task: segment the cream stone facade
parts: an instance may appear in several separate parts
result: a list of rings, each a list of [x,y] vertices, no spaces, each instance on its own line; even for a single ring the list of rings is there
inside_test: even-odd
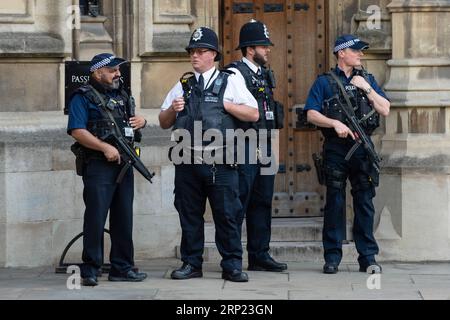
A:
[[[0,266],[35,266],[56,264],[66,244],[82,230],[83,207],[81,178],[74,173],[74,158],[70,151],[72,140],[65,132],[67,117],[63,115],[64,101],[64,62],[72,60],[88,60],[98,52],[112,52],[131,61],[132,69],[132,89],[140,112],[147,118],[149,125],[144,131],[143,162],[157,173],[152,186],[136,173],[134,236],[136,259],[176,256],[180,238],[179,218],[173,205],[173,167],[167,157],[171,132],[159,129],[157,118],[159,107],[166,93],[190,66],[184,48],[192,31],[199,26],[209,26],[220,33],[224,21],[222,0],[99,0],[99,16],[78,15],[80,0],[22,0],[12,1],[0,0]],[[328,66],[334,65],[331,49],[337,34],[354,32],[372,44],[365,56],[365,65],[383,85],[392,102],[391,113],[373,139],[384,159],[380,186],[375,201],[377,212],[377,237],[380,247],[380,260],[422,261],[427,260],[450,260],[450,0],[338,0],[324,2],[326,13],[326,32]],[[80,261],[81,246],[78,241],[68,254],[69,261]],[[368,7],[380,9],[378,19],[369,11]],[[290,254],[290,260],[307,258]]]

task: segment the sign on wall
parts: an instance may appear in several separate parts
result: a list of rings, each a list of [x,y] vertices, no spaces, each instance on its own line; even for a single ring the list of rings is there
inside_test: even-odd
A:
[[[90,66],[90,61],[69,61],[65,63],[65,101],[64,114],[68,115],[68,108],[70,101],[70,99],[74,91],[84,84],[90,80],[90,74],[89,70]],[[130,63],[125,63],[120,66],[121,75],[122,73],[121,79],[122,85],[126,92],[131,96],[131,68]]]

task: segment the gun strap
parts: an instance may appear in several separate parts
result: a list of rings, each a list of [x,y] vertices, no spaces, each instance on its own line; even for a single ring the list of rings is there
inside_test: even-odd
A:
[[[374,110],[376,109],[372,109],[369,113],[360,120],[360,122],[363,122],[370,118],[376,111]]]
[[[113,125],[114,129],[115,132],[118,137],[121,137],[122,135],[116,122],[110,111],[107,107],[106,108],[107,103],[103,97],[95,88],[91,86],[93,92],[101,102],[101,109],[108,117],[111,121]]]
[[[352,116],[355,115],[352,104],[351,105],[350,99],[342,83],[335,73],[332,71],[329,73],[331,76],[336,82],[344,98]]]
[[[335,80],[346,102],[349,113],[353,116],[355,116],[354,110],[349,97],[342,83],[335,73],[332,70],[330,73],[331,77]],[[355,143],[349,151],[345,157],[346,162],[347,161],[351,158],[353,154],[361,144],[360,142],[356,141],[355,142]]]

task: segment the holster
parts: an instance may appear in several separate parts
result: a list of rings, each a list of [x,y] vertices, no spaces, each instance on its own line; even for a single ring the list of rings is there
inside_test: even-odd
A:
[[[86,155],[84,149],[80,143],[76,142],[71,146],[71,151],[73,152],[76,157],[75,163],[76,165],[76,171],[77,175],[82,176],[83,176],[83,172],[85,163],[87,162]]]
[[[318,153],[314,153],[312,156],[314,163],[319,184],[322,185],[326,184],[325,183],[325,170],[323,160],[323,153],[317,154]]]

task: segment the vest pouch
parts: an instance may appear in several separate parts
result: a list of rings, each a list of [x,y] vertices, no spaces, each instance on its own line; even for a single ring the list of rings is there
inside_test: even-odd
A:
[[[209,129],[215,129],[222,128],[222,118],[218,117],[214,118],[210,117],[203,117],[202,122],[202,129],[205,131]]]
[[[180,117],[180,113],[177,118],[173,127],[173,130],[180,129],[185,129],[192,133],[193,133],[193,125],[194,121],[192,117],[188,114],[181,116]]]
[[[110,122],[106,120],[98,120],[94,121],[90,121],[87,128],[90,133],[99,138],[101,138],[109,135],[110,134],[112,129],[110,125]]]
[[[380,118],[378,113],[377,112],[373,112],[371,116],[366,119],[362,121],[362,125],[365,130],[366,130],[368,134],[371,134],[375,129],[379,127],[380,123]],[[373,108],[371,105],[369,100],[364,96],[362,96],[360,100],[360,111],[361,119],[364,119],[368,114],[372,112]]]
[[[332,98],[324,101],[323,110],[323,114],[328,118],[337,120],[343,123],[345,123],[345,117],[336,97]]]
[[[201,106],[201,113],[202,127],[203,131],[210,129],[222,129],[222,119],[226,114],[223,106],[223,102],[220,100],[220,96],[211,92],[205,91],[203,94]]]

